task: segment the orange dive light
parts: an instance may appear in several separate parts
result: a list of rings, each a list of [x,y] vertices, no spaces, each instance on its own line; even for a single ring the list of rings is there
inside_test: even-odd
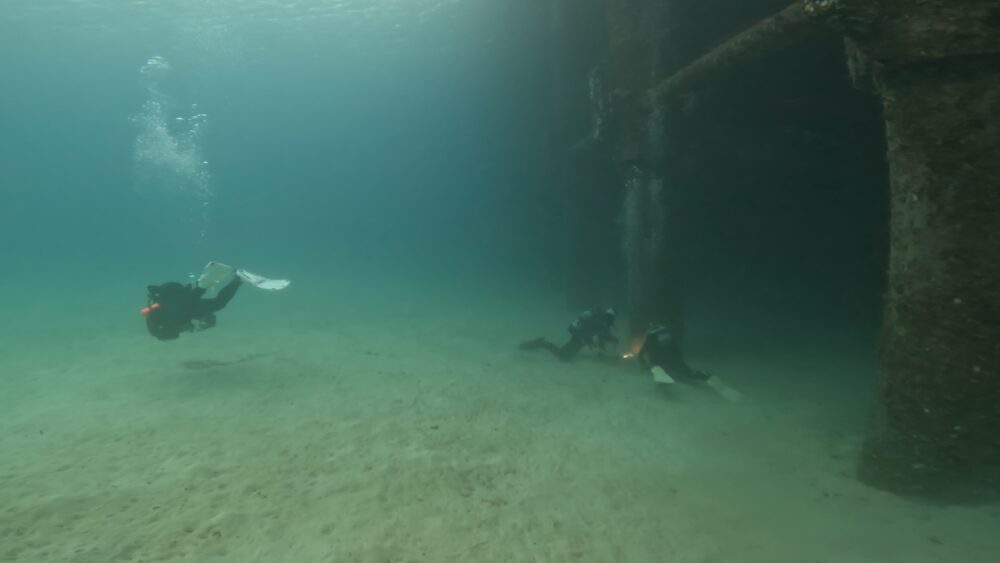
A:
[[[153,303],[148,306],[141,309],[139,313],[143,316],[147,316],[150,312],[159,308],[161,304],[157,303]]]

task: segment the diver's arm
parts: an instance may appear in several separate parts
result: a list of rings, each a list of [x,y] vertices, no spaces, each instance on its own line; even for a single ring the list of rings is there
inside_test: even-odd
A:
[[[211,299],[202,299],[199,304],[202,310],[207,313],[214,313],[223,309],[235,295],[242,282],[239,277],[235,277],[225,286]]]
[[[217,317],[213,314],[208,314],[204,316],[196,319],[191,324],[191,332],[206,330],[214,327],[217,322]]]

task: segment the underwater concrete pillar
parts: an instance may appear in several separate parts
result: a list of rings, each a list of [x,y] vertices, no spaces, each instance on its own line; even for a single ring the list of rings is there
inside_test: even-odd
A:
[[[682,299],[683,270],[678,249],[678,238],[675,232],[676,221],[669,219],[676,208],[671,203],[673,192],[667,178],[655,173],[655,169],[636,165],[625,173],[625,192],[622,207],[622,250],[625,261],[627,298],[629,325],[629,349],[636,352],[651,322],[661,323],[669,327],[678,339],[682,339],[684,326]]]
[[[864,78],[882,98],[891,182],[890,254],[880,358],[880,387],[873,424],[863,448],[858,474],[864,482],[889,491],[949,502],[994,501],[1000,494],[1000,2],[993,0],[838,0],[831,22],[846,34],[852,75]]]
[[[629,328],[628,342],[633,351],[639,346],[650,322],[665,323],[680,337],[684,330],[681,303],[681,273],[677,238],[668,234],[672,223],[668,218],[674,211],[668,196],[673,185],[666,181],[663,166],[665,159],[662,138],[665,132],[664,115],[649,92],[657,74],[664,3],[635,0],[609,0],[607,6],[608,32],[608,68],[614,94],[612,101],[614,120],[614,157],[624,194],[622,206],[622,250],[625,271]]]

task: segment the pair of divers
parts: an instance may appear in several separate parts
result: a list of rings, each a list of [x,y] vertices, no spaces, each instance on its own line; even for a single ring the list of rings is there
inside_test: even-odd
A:
[[[172,282],[147,286],[147,305],[139,311],[145,319],[148,332],[161,341],[175,340],[184,332],[195,332],[213,328],[217,324],[216,313],[227,306],[242,285],[246,283],[263,290],[276,291],[287,288],[291,281],[270,279],[253,273],[217,262],[209,262],[196,282],[187,284]]]
[[[674,333],[664,324],[652,324],[645,334],[642,346],[635,356],[641,369],[649,371],[657,383],[670,384],[678,381],[697,386],[707,386],[725,399],[735,402],[741,400],[742,394],[725,384],[716,376],[704,371],[692,369],[684,358]],[[614,326],[617,315],[613,308],[604,309],[594,308],[581,312],[568,328],[571,337],[561,346],[541,337],[520,343],[519,350],[546,350],[562,361],[570,361],[584,348],[596,349],[602,355],[607,344],[616,345],[619,339],[614,335]]]

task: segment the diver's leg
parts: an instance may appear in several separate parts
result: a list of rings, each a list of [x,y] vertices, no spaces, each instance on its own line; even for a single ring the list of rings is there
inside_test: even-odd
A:
[[[524,350],[544,349],[550,352],[559,359],[564,359],[563,357],[562,348],[544,338],[538,338],[533,340],[527,341],[519,345],[519,349]]]
[[[698,370],[691,370],[690,375],[690,379],[698,381],[705,382],[712,378],[712,374],[704,371]]]
[[[235,295],[241,284],[242,280],[238,277],[235,277],[211,299],[207,299],[202,301],[207,313],[213,313],[219,311],[224,308]]]
[[[521,343],[518,347],[521,350],[529,350],[544,349],[549,351],[558,356],[559,347],[554,344],[543,337],[541,337]]]
[[[570,340],[555,352],[554,352],[559,359],[563,361],[568,361],[574,358],[577,353],[582,349],[585,343],[582,339],[572,338]]]

